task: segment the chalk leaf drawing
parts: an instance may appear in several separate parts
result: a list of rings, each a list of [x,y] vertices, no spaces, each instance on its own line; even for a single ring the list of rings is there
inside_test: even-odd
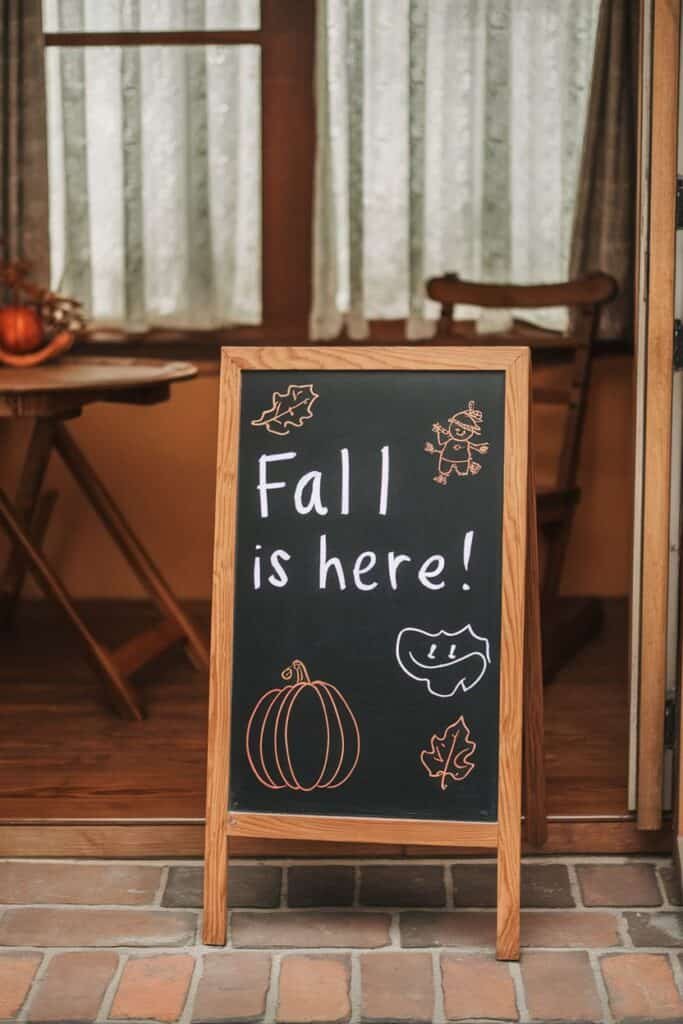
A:
[[[446,428],[437,422],[433,424],[432,431],[436,437],[436,444],[430,441],[425,444],[424,449],[428,454],[438,455],[438,474],[433,478],[436,483],[445,485],[452,474],[462,477],[478,474],[483,466],[474,459],[475,454],[487,454],[490,445],[486,442],[477,442],[472,439],[481,435],[481,426],[483,422],[483,412],[477,408],[474,401],[469,401],[468,407],[450,416]]]
[[[264,427],[270,433],[280,436],[287,436],[292,428],[300,428],[304,422],[312,418],[312,407],[319,397],[311,384],[290,384],[286,392],[273,392],[270,407],[262,412],[258,418],[251,421],[251,426]]]
[[[269,690],[259,699],[249,719],[246,732],[246,754],[251,768],[260,783],[270,789],[286,789],[307,792],[319,789],[335,789],[343,785],[354,773],[360,754],[360,735],[357,721],[346,699],[334,685],[320,680],[312,681],[304,663],[296,658],[281,674],[286,685]]]
[[[447,698],[453,697],[459,690],[466,692],[473,688],[483,677],[491,660],[488,640],[480,636],[468,624],[454,632],[445,631],[431,632],[414,627],[406,627],[399,632],[396,639],[395,652],[399,666],[410,678],[426,684],[429,693],[436,697]]]
[[[462,714],[458,719],[446,728],[441,736],[435,733],[431,738],[429,749],[421,751],[420,760],[431,778],[440,780],[440,789],[445,790],[451,782],[460,782],[467,778],[476,766],[472,758],[476,750],[476,743],[471,739],[470,730]]]

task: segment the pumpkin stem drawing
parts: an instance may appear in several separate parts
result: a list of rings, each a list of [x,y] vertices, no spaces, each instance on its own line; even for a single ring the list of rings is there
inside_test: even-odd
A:
[[[360,754],[360,733],[356,719],[347,701],[336,686],[321,680],[312,680],[305,663],[295,658],[280,674],[287,685],[269,690],[257,702],[248,721],[246,733],[246,752],[249,764],[259,782],[269,789],[287,789],[304,792],[338,788],[350,778],[356,768]]]
[[[296,676],[296,683],[303,683],[312,684],[308,671],[304,663],[300,659],[295,659],[290,665],[282,671],[281,676],[285,681],[290,681],[295,674]]]

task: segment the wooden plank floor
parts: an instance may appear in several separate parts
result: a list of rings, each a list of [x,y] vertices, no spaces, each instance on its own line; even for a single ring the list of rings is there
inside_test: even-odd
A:
[[[124,722],[106,708],[100,686],[55,612],[38,602],[24,605],[12,633],[0,635],[0,820],[63,818],[196,818],[203,817],[207,698],[207,678],[194,670],[180,651],[171,652],[138,675],[138,687],[149,716],[141,723]],[[546,756],[550,815],[620,814],[626,811],[627,691],[626,681],[627,617],[625,602],[609,602],[602,638],[583,650],[546,690]],[[98,634],[111,642],[119,642],[154,618],[146,608],[134,605],[89,603],[83,611]],[[199,610],[203,625],[208,631],[208,610]]]

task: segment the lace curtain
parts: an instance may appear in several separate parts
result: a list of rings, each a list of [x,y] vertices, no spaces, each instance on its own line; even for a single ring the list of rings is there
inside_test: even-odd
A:
[[[369,318],[408,318],[408,337],[428,336],[436,310],[424,298],[424,279],[448,271],[484,281],[545,282],[567,278],[578,170],[589,89],[599,0],[319,0],[316,80],[318,145],[316,175],[312,336],[330,339],[346,322],[351,337],[366,337]],[[550,326],[564,327],[565,313],[559,310],[543,320]]]
[[[205,328],[261,321],[260,65],[256,46],[116,47],[47,49],[47,68],[51,260],[53,285],[82,299],[94,321],[138,330],[157,325]],[[258,23],[258,0],[43,0],[43,15],[46,31],[120,31],[217,27],[249,28]]]

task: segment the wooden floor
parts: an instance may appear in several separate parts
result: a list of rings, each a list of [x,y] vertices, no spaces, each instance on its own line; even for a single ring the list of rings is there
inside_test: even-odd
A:
[[[149,717],[141,723],[125,722],[106,708],[100,686],[55,612],[38,603],[24,606],[11,634],[0,634],[0,820],[33,819],[199,818],[203,816],[207,693],[207,678],[193,669],[180,651],[171,652],[139,675],[138,686]],[[627,610],[625,601],[606,604],[606,624],[600,639],[582,651],[545,691],[549,815],[625,814],[627,766]],[[141,606],[88,604],[83,611],[98,634],[111,642],[123,640],[151,617]],[[208,631],[208,610],[198,612]]]

